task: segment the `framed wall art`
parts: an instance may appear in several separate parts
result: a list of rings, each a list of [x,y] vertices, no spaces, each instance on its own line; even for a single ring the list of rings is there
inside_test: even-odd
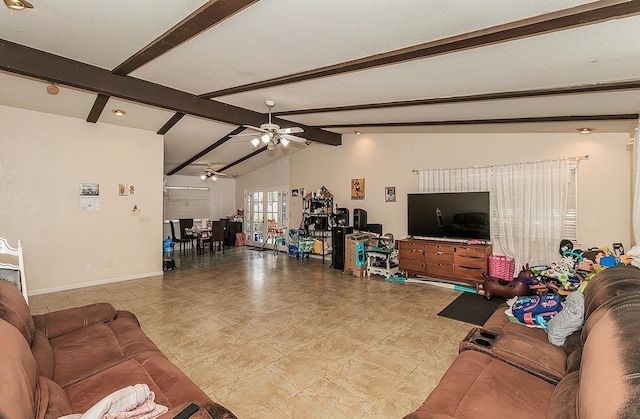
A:
[[[396,187],[394,186],[388,186],[390,187],[385,187],[385,202],[396,202]]]
[[[365,179],[363,178],[351,179],[351,200],[363,200],[365,197]]]

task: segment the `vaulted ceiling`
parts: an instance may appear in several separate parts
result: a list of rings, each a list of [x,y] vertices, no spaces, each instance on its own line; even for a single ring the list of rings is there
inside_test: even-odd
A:
[[[81,118],[90,123],[107,123],[146,129],[165,135],[165,174],[201,174],[205,165],[231,175],[242,175],[308,146],[299,142],[269,150],[251,145],[246,125],[259,126],[268,121],[265,99],[275,101],[273,122],[283,127],[299,126],[311,144],[341,145],[341,134],[358,132],[573,132],[584,126],[602,132],[629,132],[637,125],[640,97],[640,1],[596,1],[558,0],[551,2],[500,0],[473,2],[450,0],[309,1],[291,0],[139,0],[135,1],[31,0],[34,8],[17,11],[0,8],[0,104]],[[46,90],[48,83],[56,83],[60,93],[51,96]],[[115,116],[114,109],[126,110],[126,116]]]

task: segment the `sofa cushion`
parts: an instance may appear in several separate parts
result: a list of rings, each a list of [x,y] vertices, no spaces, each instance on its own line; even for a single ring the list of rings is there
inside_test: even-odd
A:
[[[0,346],[0,359],[2,359],[2,367],[0,367],[0,405],[0,418],[36,418],[35,396],[38,379],[36,362],[23,335],[15,327],[4,320],[0,319],[0,335],[2,339]]]
[[[54,368],[55,362],[53,350],[46,336],[36,329],[31,347],[32,353],[39,367],[39,375],[52,379],[54,375]]]
[[[36,394],[37,402],[38,418],[49,419],[56,419],[62,416],[68,415],[73,413],[69,399],[63,389],[55,382],[40,375],[38,383],[38,390]]]
[[[121,313],[115,320],[104,323],[94,324],[57,337],[49,341],[55,357],[55,363],[54,380],[65,388],[68,385],[102,371],[126,360],[141,352],[158,350],[151,340],[147,337],[139,326],[136,317]]]
[[[35,330],[34,323],[28,306],[22,294],[15,285],[6,281],[0,281],[0,318],[6,321],[19,330],[27,341],[31,346]]]
[[[66,309],[40,315],[33,316],[36,329],[41,330],[50,339],[52,339],[88,326],[109,321],[116,317],[116,309],[110,304],[104,302]]]
[[[499,334],[505,331],[514,332],[522,334],[543,342],[548,343],[548,339],[546,331],[543,328],[529,327],[522,325],[524,324],[511,322],[505,312],[509,308],[506,303],[499,306],[494,312],[488,320],[484,323],[483,328],[492,332]]]
[[[146,384],[155,394],[155,402],[171,409],[186,402],[193,402],[197,404],[205,404],[209,399],[192,381],[167,359],[158,352],[140,354],[140,359],[130,359],[96,374],[67,386],[65,390],[71,401],[74,412],[83,413],[106,396],[120,389],[137,384]]]
[[[439,414],[465,419],[504,418],[512,417],[522,419],[545,418],[549,401],[554,389],[553,385],[545,381],[487,355],[476,351],[465,351],[458,355],[437,386],[418,409],[414,413],[407,415],[406,419],[434,418]]]
[[[575,419],[577,414],[576,410],[577,406],[577,396],[579,385],[579,372],[578,371],[565,375],[555,388],[550,401],[547,412],[547,418],[560,419]]]

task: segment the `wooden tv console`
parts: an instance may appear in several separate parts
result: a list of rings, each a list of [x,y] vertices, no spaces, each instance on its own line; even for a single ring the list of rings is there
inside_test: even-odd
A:
[[[441,241],[426,239],[408,238],[399,241],[399,268],[409,275],[424,276],[459,283],[463,283],[476,287],[485,280],[483,273],[488,273],[488,258],[492,253],[492,244],[469,245],[459,242]]]

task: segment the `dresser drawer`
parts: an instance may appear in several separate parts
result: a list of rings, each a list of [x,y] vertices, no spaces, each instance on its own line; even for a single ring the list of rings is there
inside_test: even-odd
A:
[[[487,263],[487,259],[483,256],[479,257],[475,256],[464,256],[456,253],[454,259],[454,264],[460,266],[477,268],[481,269],[486,270]]]
[[[401,251],[412,252],[421,252],[423,251],[425,246],[424,243],[418,241],[406,240],[402,240],[400,241],[399,242],[399,248]]]
[[[439,276],[445,276],[450,277],[454,275],[454,268],[453,264],[449,263],[427,262],[426,267],[426,272],[428,275]]]
[[[456,254],[459,255],[464,256],[483,257],[483,258],[488,256],[484,248],[473,247],[469,246],[457,246],[455,250]]]
[[[456,265],[454,268],[454,276],[459,278],[466,279],[473,279],[479,281],[484,281],[483,269],[479,267],[469,267]]]
[[[403,270],[421,272],[425,270],[425,264],[424,260],[416,259],[406,259],[402,258],[404,259],[399,259],[399,268]]]
[[[434,252],[426,252],[424,257],[427,262],[430,262],[444,264],[449,263],[447,264],[452,264],[454,260],[454,254],[449,252],[438,251]]]
[[[427,243],[424,245],[425,251],[425,253],[446,253],[450,254],[454,253],[456,247],[452,244],[440,243]]]

